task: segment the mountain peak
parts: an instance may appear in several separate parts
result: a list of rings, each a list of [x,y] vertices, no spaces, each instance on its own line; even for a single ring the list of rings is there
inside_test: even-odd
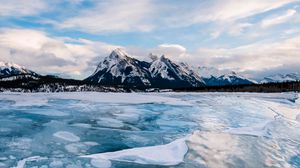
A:
[[[124,50],[120,48],[117,48],[113,50],[109,56],[109,58],[115,59],[118,58],[123,58],[127,56],[128,55]]]
[[[26,76],[27,74],[27,77],[35,77],[39,76],[39,75],[32,71],[27,69],[24,67],[14,63],[4,62],[0,61],[0,78],[2,81],[5,77],[7,80],[11,80],[7,78],[13,77],[12,79],[21,78],[21,76]]]
[[[150,82],[148,78],[150,76],[147,70],[150,65],[146,63],[133,58],[123,50],[119,48],[113,50],[111,54],[98,64],[98,66],[95,72],[85,80],[90,82],[102,84],[107,85],[116,85],[135,86],[139,86],[144,87],[150,85]]]
[[[9,68],[13,67],[17,69],[23,69],[25,68],[17,64],[9,62],[6,62],[0,61],[0,68]]]
[[[163,54],[160,58],[161,61],[167,61],[169,59],[164,55]]]
[[[150,53],[148,57],[153,61],[156,61],[158,58],[158,56],[153,54],[154,53]]]

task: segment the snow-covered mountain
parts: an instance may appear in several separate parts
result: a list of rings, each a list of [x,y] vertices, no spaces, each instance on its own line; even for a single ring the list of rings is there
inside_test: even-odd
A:
[[[158,87],[161,86],[170,87],[194,87],[203,86],[205,85],[201,78],[194,74],[187,64],[177,64],[171,61],[171,60],[167,58],[164,55],[159,58],[153,61],[149,69],[152,79],[152,84]]]
[[[101,62],[98,65],[96,71],[92,75],[84,80],[87,81],[104,85],[117,85],[136,86],[140,87],[147,86],[151,86],[150,80],[151,76],[148,70],[150,64],[146,62],[140,61],[136,59],[129,57],[127,53],[120,49],[114,49],[112,53]]]
[[[300,74],[298,73],[292,73],[288,74],[278,74],[265,77],[260,83],[278,83],[285,82],[296,81],[300,81]]]
[[[156,57],[152,56],[152,62],[148,62],[140,61],[134,58],[130,57],[127,53],[120,49],[115,49],[110,55],[100,62],[95,72],[84,81],[106,85],[120,85],[142,87],[174,88],[183,87],[215,86],[244,84],[250,84],[254,82],[233,72],[225,73],[213,68],[208,68],[200,67],[196,68],[184,63],[176,63],[165,57],[166,56]]]
[[[0,80],[2,81],[6,81],[19,79],[24,78],[38,78],[40,75],[19,65],[13,63],[9,63],[1,62],[0,60]]]
[[[257,83],[256,81],[249,79],[241,75],[240,75],[233,71],[223,70],[219,70],[215,68],[211,67],[198,67],[199,77],[200,75],[204,82],[205,80],[206,85],[211,86],[218,86],[231,85],[250,84]]]

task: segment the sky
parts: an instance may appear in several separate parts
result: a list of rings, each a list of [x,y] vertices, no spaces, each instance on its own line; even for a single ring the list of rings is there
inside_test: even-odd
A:
[[[41,0],[0,0],[0,61],[16,63],[42,74],[52,74],[79,79],[83,79],[92,73],[95,69],[97,64],[115,48],[122,48],[129,54],[141,60],[147,60],[150,53],[160,56],[164,55],[176,62],[185,62],[195,66],[206,66],[235,71],[253,79],[259,79],[265,76],[280,73],[300,72],[300,0],[167,0]]]

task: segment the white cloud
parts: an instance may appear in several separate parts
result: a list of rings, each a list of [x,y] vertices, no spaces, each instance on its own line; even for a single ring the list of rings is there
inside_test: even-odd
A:
[[[232,48],[200,48],[194,51],[189,51],[183,46],[176,44],[162,44],[155,48],[149,49],[144,49],[135,47],[127,48],[126,49],[129,54],[137,55],[139,59],[143,59],[142,56],[147,57],[148,53],[152,53],[158,56],[165,55],[169,58],[176,62],[186,62],[192,65],[197,66],[205,66],[214,67],[225,70],[233,70],[242,73],[247,73],[252,72],[251,77],[257,77],[254,72],[258,72],[261,74],[265,74],[265,72],[279,72],[284,69],[286,73],[288,68],[290,72],[300,70],[300,68],[296,69],[290,68],[287,67],[293,67],[300,64],[300,48],[297,46],[300,46],[300,36],[296,36],[296,37],[284,39],[280,41],[275,42],[269,41],[259,42]]]
[[[233,37],[242,36],[240,35],[245,35],[245,32],[247,30],[253,28],[253,24],[251,23],[244,22],[238,23],[240,22],[236,22],[234,23],[221,23],[216,26],[211,30],[209,30],[209,34],[211,38],[209,39],[215,39],[219,38],[222,34],[226,34],[231,36]],[[248,33],[247,36],[250,37],[252,36],[253,38],[253,35]],[[243,37],[246,38],[245,36]]]
[[[151,20],[150,16],[155,14],[152,8],[152,3],[150,3],[150,0],[145,0],[133,1],[129,2],[125,0],[112,0],[110,1],[98,1],[95,7],[91,9],[87,9],[80,12],[78,16],[70,18],[57,25],[58,27],[63,28],[78,28],[82,30],[95,33],[104,32],[117,32],[140,31],[149,31],[154,27],[148,23],[149,19]]]
[[[83,39],[57,38],[50,37],[45,33],[37,30],[21,29],[0,29],[0,60],[7,62],[14,62],[27,67],[39,73],[49,74],[50,73],[62,73],[83,78],[87,74],[83,74],[86,69],[90,68],[90,61],[98,56],[106,55],[118,46],[111,45],[101,42],[95,42]]]
[[[252,1],[244,0],[237,1],[235,0],[214,0],[210,1],[204,1],[201,3],[195,3],[193,7],[186,6],[186,8],[182,8],[181,6],[178,6],[173,14],[168,17],[164,18],[167,25],[172,25],[176,27],[189,26],[194,24],[205,23],[214,24],[207,30],[200,30],[205,31],[210,35],[211,39],[216,39],[225,34],[231,36],[243,36],[250,39],[260,37],[267,32],[264,30],[260,30],[258,26],[253,26],[256,24],[249,22],[248,17],[250,17],[282,7],[290,3],[300,1],[298,0],[263,0],[265,1],[257,0],[250,0]]]
[[[130,3],[126,0],[113,0],[109,1],[95,1],[95,7],[79,10],[78,14],[60,22],[53,22],[59,28],[74,28],[93,33],[104,33],[137,32],[145,32],[157,29],[175,27],[184,27],[196,24],[210,22],[224,24],[232,24],[241,19],[278,8],[290,3],[295,2],[299,0],[248,0],[222,0],[200,1],[195,0],[190,3],[183,1],[174,2],[146,0],[130,1]],[[246,25],[240,24],[234,27],[236,28],[235,32],[240,32]],[[213,33],[212,37],[218,37],[219,33]]]
[[[46,74],[53,73],[63,73],[74,77],[81,78],[85,77],[94,71],[95,67],[102,58],[110,53],[114,49],[118,47],[125,48],[129,54],[133,55],[140,59],[147,57],[150,52],[159,56],[164,54],[173,60],[178,62],[183,61],[198,66],[213,66],[222,69],[226,69],[235,70],[241,72],[255,72],[274,71],[279,68],[292,66],[300,64],[300,36],[295,37],[276,42],[263,42],[232,48],[201,48],[195,51],[188,51],[184,46],[177,44],[161,44],[155,48],[147,49],[136,47],[125,47],[112,45],[101,42],[92,41],[84,39],[78,39],[51,37],[45,33],[40,31],[24,29],[0,29],[0,60],[10,62],[14,62],[25,66],[38,72]]]
[[[203,1],[201,4],[198,0],[191,8],[190,4],[182,5],[175,6],[172,10],[174,11],[170,16],[165,18],[165,20],[168,24],[176,26],[181,26],[194,24],[204,22],[234,22],[239,19],[245,18],[250,16],[268,11],[278,8],[289,3],[299,1],[297,0],[263,0],[265,1],[257,0],[238,0],[240,1],[234,0],[214,0],[212,1]]]
[[[215,66],[222,69],[229,69],[236,70],[241,72],[246,71],[263,71],[272,69],[293,64],[300,64],[300,48],[298,47],[300,44],[300,36],[295,37],[291,38],[278,42],[273,42],[255,43],[248,45],[238,47],[234,48],[214,48],[210,49],[206,48],[200,48],[195,52],[191,54],[193,56],[188,57],[190,62],[201,64],[208,66]]]
[[[161,55],[164,54],[168,56],[168,55],[171,56],[179,56],[177,57],[183,56],[185,55],[187,51],[186,48],[181,45],[177,44],[163,44],[159,45],[157,49],[156,48],[157,52],[161,52]]]
[[[273,16],[270,18],[268,18],[262,21],[261,25],[263,28],[267,28],[272,26],[284,23],[292,19],[292,17],[296,15],[297,11],[293,9],[290,9],[286,11],[287,12],[282,15],[279,15]]]
[[[181,45],[177,44],[161,44],[154,48],[147,48],[135,47],[131,46],[124,48],[130,55],[138,59],[145,61],[151,61],[149,54],[155,55],[155,56],[159,57],[163,55],[175,61],[183,61],[185,57],[188,57],[188,53],[186,48]]]
[[[25,16],[34,15],[39,13],[45,10],[47,10],[47,5],[45,2],[47,1],[39,0],[0,0],[0,16]]]

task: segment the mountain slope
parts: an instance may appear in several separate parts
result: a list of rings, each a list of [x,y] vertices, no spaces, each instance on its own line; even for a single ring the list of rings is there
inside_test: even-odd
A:
[[[150,79],[151,77],[148,71],[149,66],[150,68],[150,63],[140,61],[136,59],[129,57],[127,53],[126,53],[120,49],[114,49],[112,53],[101,62],[99,64],[96,70],[92,75],[84,80],[94,83],[105,85],[124,85],[132,87],[133,86],[141,87],[145,87],[150,86]]]
[[[250,84],[254,83],[254,82],[233,72],[228,73],[224,73],[216,69],[210,68],[195,68],[185,63],[175,63],[164,56],[158,57],[152,55],[152,62],[148,63],[149,62],[140,61],[131,57],[125,52],[120,49],[114,49],[111,54],[98,64],[96,71],[92,75],[84,80],[96,84],[112,86],[120,85],[128,87],[145,87],[168,88],[198,87],[205,86],[220,86],[227,85]]]
[[[256,81],[249,79],[240,75],[235,72],[231,71],[222,71],[215,68],[209,67],[198,67],[198,71],[199,71],[198,75],[202,78],[206,85],[207,86],[218,86],[233,85],[237,85],[252,84],[257,83]]]
[[[188,67],[187,65],[176,64],[169,59],[164,56],[161,56],[160,58],[152,62],[152,63],[149,69],[152,78],[152,85],[155,86],[162,86],[171,88],[180,87],[195,87],[204,86],[203,82],[198,76],[192,75],[193,73]]]
[[[289,74],[284,74],[286,75],[280,74],[278,74],[270,76],[265,77],[260,83],[276,83],[287,82],[300,81],[300,74],[298,73],[291,73]]]
[[[1,81],[8,80],[14,80],[24,78],[38,78],[40,75],[34,72],[16,64],[10,63],[0,62],[0,79]]]

